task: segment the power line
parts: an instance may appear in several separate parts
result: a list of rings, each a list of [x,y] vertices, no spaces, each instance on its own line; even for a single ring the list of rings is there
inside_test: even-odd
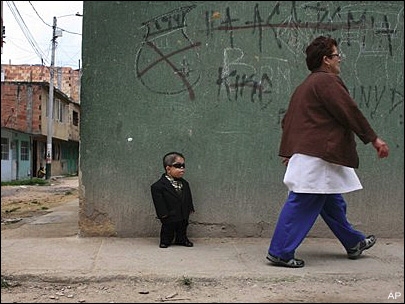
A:
[[[27,52],[31,49],[34,51],[30,59],[39,58],[41,65],[49,65],[51,44],[51,40],[47,40],[49,41],[47,49],[43,50],[44,45],[38,44],[30,31],[34,31],[36,37],[39,33],[42,38],[48,27],[52,30],[52,26],[46,22],[44,17],[50,12],[42,12],[40,11],[46,8],[39,6],[39,11],[36,2],[24,1],[25,5],[30,5],[29,9],[33,9],[31,15],[34,19],[28,19],[24,14],[23,6],[22,2],[12,1],[5,1],[8,5],[10,14],[14,15],[13,17],[25,38],[28,43],[24,43],[25,47],[20,43],[20,45],[16,45],[13,41],[14,35],[8,37],[11,43],[18,47],[18,48]],[[81,40],[82,34],[72,31],[66,30],[60,27],[56,27],[57,31],[58,37],[62,37],[62,32],[73,35],[76,37],[71,36],[72,39],[68,39],[60,43],[56,43],[55,47],[62,48],[58,51],[64,54],[60,60],[71,62],[67,65],[77,65],[76,60],[73,59],[76,53],[80,59],[81,48],[76,46]],[[78,10],[77,13],[69,14],[63,14],[54,17],[58,18],[72,17],[76,16],[83,17],[83,15],[78,11],[81,10],[78,6],[74,5]],[[71,44],[68,46],[74,46],[74,49],[66,50],[66,42]],[[35,28],[41,27],[43,25],[41,30],[32,30]],[[11,56],[14,56],[20,53],[17,52]],[[63,11],[69,11],[69,7]],[[67,63],[60,63],[61,65],[65,65]],[[36,21],[35,18],[39,18]]]
[[[53,26],[45,22],[41,16],[39,14],[31,2],[32,1],[28,1],[32,8],[36,14],[44,24],[51,28]],[[81,36],[82,34],[74,32],[69,31],[59,27],[56,28],[58,29],[65,32],[70,34],[79,35]],[[78,12],[75,14],[70,14],[62,16],[57,16],[57,18],[59,18],[69,16],[83,16]]]
[[[14,1],[6,1],[7,4],[17,23],[30,44],[35,52],[41,60],[42,64],[45,65],[48,61],[45,55],[39,47],[35,40],[24,21],[15,4]]]

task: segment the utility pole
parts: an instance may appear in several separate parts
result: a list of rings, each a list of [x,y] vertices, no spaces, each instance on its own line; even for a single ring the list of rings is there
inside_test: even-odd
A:
[[[56,39],[57,38],[56,34],[57,18],[53,16],[53,23],[52,46],[51,64],[50,69],[50,79],[49,90],[48,107],[47,130],[47,141],[46,164],[46,179],[50,179],[51,175],[52,159],[52,148],[53,126],[53,115],[54,93],[54,63],[55,59]]]

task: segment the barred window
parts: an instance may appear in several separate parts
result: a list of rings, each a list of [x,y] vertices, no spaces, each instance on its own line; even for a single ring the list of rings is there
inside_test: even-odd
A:
[[[28,161],[29,159],[29,142],[27,141],[21,141],[21,160],[24,161]]]
[[[2,136],[1,141],[1,160],[9,160],[9,139],[7,138],[3,138]]]

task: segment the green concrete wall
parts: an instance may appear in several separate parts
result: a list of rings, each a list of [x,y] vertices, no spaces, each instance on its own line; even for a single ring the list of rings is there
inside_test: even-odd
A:
[[[167,152],[175,150],[185,153],[187,166],[185,178],[191,183],[197,213],[191,216],[190,236],[270,237],[287,192],[282,180],[285,169],[277,155],[280,137],[280,121],[294,88],[308,75],[304,51],[310,41],[318,35],[331,35],[338,40],[340,50],[344,56],[341,66],[341,75],[352,95],[378,134],[390,145],[391,156],[380,161],[371,145],[357,144],[361,160],[358,171],[365,190],[347,194],[349,219],[357,229],[386,237],[403,237],[404,204],[404,104],[404,5],[402,1],[375,2],[369,1],[321,1],[317,2],[275,1],[256,2],[238,1],[138,1],[84,1],[83,40],[83,71],[81,92],[80,199],[80,228],[82,236],[100,236],[113,235],[121,237],[158,236],[159,228],[150,194],[150,186],[163,172],[161,158]],[[320,220],[311,232],[312,236],[332,236]]]

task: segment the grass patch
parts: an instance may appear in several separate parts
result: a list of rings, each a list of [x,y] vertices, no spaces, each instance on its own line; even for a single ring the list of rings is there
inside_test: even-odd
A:
[[[22,208],[20,207],[16,207],[8,210],[5,210],[5,213],[11,213],[16,211]]]
[[[181,279],[181,284],[187,286],[191,286],[192,284],[192,278],[186,277],[188,276],[183,276],[182,281]]]
[[[49,181],[47,180],[42,179],[38,178],[32,178],[30,179],[23,180],[19,180],[11,181],[1,182],[1,186],[12,186],[29,185],[49,185]]]
[[[3,278],[1,278],[1,288],[9,288],[10,286],[8,282]]]

